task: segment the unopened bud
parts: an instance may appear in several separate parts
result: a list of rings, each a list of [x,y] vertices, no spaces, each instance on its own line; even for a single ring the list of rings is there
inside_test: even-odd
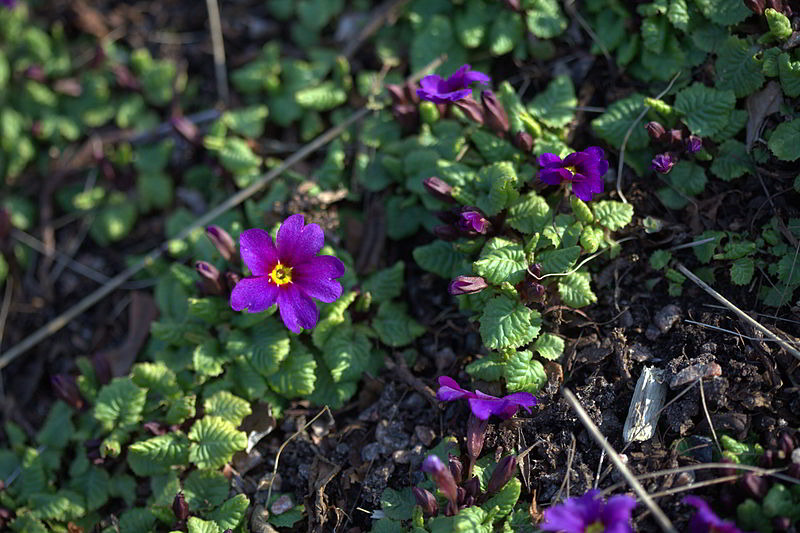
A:
[[[769,482],[764,478],[752,473],[747,473],[739,479],[739,486],[747,496],[755,499],[759,501],[767,494],[769,487]]]
[[[513,10],[518,12],[521,11],[521,5],[520,0],[503,0],[504,5],[509,9]]]
[[[91,357],[91,361],[95,375],[96,382],[100,385],[106,385],[111,381],[112,375],[112,371],[110,363],[107,357],[101,353],[98,353]]]
[[[407,104],[399,104],[392,107],[392,112],[393,116],[402,129],[407,132],[416,131],[419,126],[419,113],[417,105]]]
[[[483,111],[482,113],[481,105],[470,96],[469,96],[455,102],[455,105],[470,119],[480,125],[483,125],[484,121]]]
[[[438,121],[441,117],[441,113],[438,107],[435,103],[428,101],[424,101],[419,104],[419,112],[422,122],[426,124],[431,125]]]
[[[659,141],[663,138],[666,133],[666,130],[663,125],[655,121],[651,121],[646,124],[645,127],[650,138],[655,141]]]
[[[197,261],[195,264],[195,269],[201,277],[203,290],[209,294],[220,295],[224,292],[221,281],[221,275],[217,268],[213,265],[204,261]]]
[[[23,74],[25,78],[27,78],[41,83],[45,81],[47,76],[43,68],[39,65],[32,65],[25,69]]]
[[[62,374],[51,375],[51,384],[58,398],[70,406],[77,410],[81,409],[84,405],[84,400],[79,391],[74,377],[70,375]]]
[[[392,100],[393,104],[398,105],[407,104],[408,102],[406,97],[404,88],[402,86],[395,84],[386,84],[386,89],[390,96]]]
[[[425,489],[414,487],[412,487],[412,492],[418,505],[421,507],[423,512],[426,517],[432,517],[438,515],[439,507],[435,497],[432,493]]]
[[[64,78],[55,81],[52,87],[55,92],[73,97],[77,97],[81,95],[83,89],[80,83],[75,78]]]
[[[651,169],[657,172],[662,174],[666,174],[670,172],[673,167],[675,163],[675,159],[668,153],[663,153],[655,156],[651,162]]]
[[[431,475],[438,488],[453,505],[456,505],[457,499],[457,486],[450,470],[436,455],[429,455],[423,462],[421,470]]]
[[[485,234],[491,229],[491,224],[489,220],[485,218],[482,212],[476,208],[471,207],[467,207],[459,213],[457,225],[460,231],[467,236],[474,236],[477,234]]]
[[[533,138],[531,134],[527,132],[523,131],[518,131],[514,136],[512,141],[515,147],[516,147],[528,155],[532,151],[533,147]]]
[[[772,522],[773,530],[779,532],[788,532],[792,526],[792,519],[786,515],[782,517],[773,517]]]
[[[192,144],[196,144],[200,141],[199,131],[195,123],[183,116],[175,116],[170,119],[169,122],[173,129],[187,141]]]
[[[466,499],[467,495],[466,490],[462,487],[458,487],[457,490],[457,501],[459,505],[463,505]]]
[[[765,0],[744,0],[744,5],[749,9],[755,13],[762,16],[766,7],[766,3]]]
[[[450,455],[448,459],[448,465],[452,475],[456,483],[461,483],[463,476],[463,466],[461,462],[457,457]]]
[[[487,493],[490,495],[497,493],[514,477],[517,467],[517,461],[516,456],[510,455],[501,459],[498,463],[491,477],[487,486]]]
[[[460,215],[460,211],[456,209],[450,209],[452,210],[440,211],[436,212],[435,215],[439,220],[445,224],[451,225],[457,223]]]
[[[433,233],[439,238],[443,240],[448,242],[453,241],[459,238],[460,234],[458,230],[452,226],[448,225],[441,225],[433,228]]]
[[[780,436],[778,440],[778,446],[784,458],[789,458],[794,450],[796,446],[796,441],[787,431],[783,431]]]
[[[450,282],[448,289],[448,293],[454,296],[472,294],[480,292],[489,286],[488,285],[484,278],[476,276],[458,276]]]
[[[540,263],[534,263],[529,265],[527,272],[535,279],[541,279],[542,273],[542,267]]]
[[[241,276],[235,272],[227,271],[225,274],[225,280],[228,291],[232,291],[236,285],[241,279]]]
[[[443,180],[434,176],[435,177],[430,177],[423,180],[423,185],[427,192],[440,200],[451,203],[455,202],[452,196],[453,187]]]
[[[8,239],[12,229],[11,217],[9,212],[7,209],[0,207],[0,249],[4,248],[5,241]]]
[[[120,64],[116,64],[112,68],[117,85],[124,89],[134,90],[140,90],[141,85],[133,73],[124,65]]]
[[[800,463],[792,462],[785,471],[786,475],[790,476],[800,481]]]
[[[206,235],[223,258],[229,262],[238,258],[236,244],[234,240],[229,233],[222,228],[216,225],[211,225],[206,228]]]
[[[496,133],[502,136],[509,131],[509,118],[503,106],[497,99],[493,92],[485,89],[481,94],[481,99],[484,109],[485,117],[487,125]]]
[[[480,456],[484,443],[486,431],[488,424],[488,419],[483,421],[470,412],[466,434],[466,445],[468,456],[474,461]]]
[[[666,133],[665,140],[670,144],[676,147],[680,147],[683,143],[684,136],[684,132],[679,129],[671,129]]]
[[[175,497],[172,504],[172,509],[175,516],[178,521],[183,522],[187,520],[189,516],[189,507],[182,492],[178,492]]]
[[[12,514],[10,510],[0,506],[0,530],[2,530],[11,522]]]
[[[469,480],[463,483],[462,485],[468,497],[477,498],[480,492],[480,484],[479,480],[477,476],[472,476]]]
[[[767,449],[759,459],[759,465],[763,468],[770,468],[773,466],[775,458],[775,452],[771,449]]]
[[[703,143],[702,138],[694,135],[690,135],[686,140],[685,146],[688,154],[693,154],[699,151],[703,148]]]

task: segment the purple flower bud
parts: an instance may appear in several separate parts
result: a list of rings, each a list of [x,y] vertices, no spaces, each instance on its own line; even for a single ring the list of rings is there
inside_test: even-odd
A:
[[[456,483],[460,483],[463,478],[463,466],[460,460],[455,456],[449,455],[448,460],[448,465]]]
[[[463,483],[462,485],[468,497],[477,498],[480,492],[480,484],[479,480],[477,476],[472,476],[469,480]]]
[[[477,234],[485,234],[491,229],[491,224],[477,208],[469,207],[465,207],[458,216],[458,227],[461,232],[468,236],[474,236]]]
[[[32,65],[25,69],[23,74],[25,78],[36,81],[42,83],[46,80],[46,74],[43,68],[39,65]]]
[[[227,261],[237,260],[238,258],[236,244],[234,240],[227,231],[216,225],[211,225],[206,228],[206,234],[209,239],[223,258]]]
[[[694,135],[690,135],[687,139],[685,145],[686,143],[686,150],[689,154],[693,154],[699,151],[703,148],[703,143],[702,138]]]
[[[175,516],[178,521],[183,522],[187,520],[189,516],[189,507],[182,492],[178,492],[175,497],[172,504],[172,509]]]
[[[767,449],[764,453],[759,459],[759,465],[763,468],[770,468],[773,466],[775,458],[775,452],[771,449]]]
[[[391,98],[394,105],[400,105],[407,104],[408,100],[406,96],[404,87],[400,85],[394,84],[389,84],[385,86]]]
[[[183,116],[175,116],[170,119],[169,122],[173,129],[187,141],[190,143],[195,144],[199,143],[200,139],[198,128],[194,122]]]
[[[650,138],[655,141],[659,141],[663,138],[666,133],[666,130],[663,125],[655,121],[651,121],[646,124],[645,127]]]
[[[227,271],[225,274],[225,279],[226,285],[229,291],[233,291],[234,288],[241,279],[241,276],[235,272]]]
[[[746,7],[755,13],[759,15],[763,15],[766,5],[765,0],[743,0]]]
[[[70,375],[62,374],[51,375],[51,384],[57,397],[76,410],[80,410],[84,405],[84,400],[79,391],[74,377]]]
[[[457,500],[457,486],[450,470],[436,455],[429,455],[423,462],[422,467],[422,471],[430,474],[439,489],[452,504],[456,506]]]
[[[91,361],[95,375],[96,382],[100,385],[106,385],[111,381],[112,375],[112,371],[110,363],[107,357],[101,353],[96,353],[91,359]]]
[[[800,463],[793,462],[786,468],[785,474],[794,478],[800,480]]]
[[[665,174],[669,173],[675,164],[675,160],[670,153],[662,153],[664,154],[659,154],[654,157],[651,163],[651,169],[661,174]]]
[[[432,517],[438,515],[439,507],[435,497],[432,493],[425,489],[421,489],[416,487],[412,487],[412,492],[418,505],[421,507],[423,512],[426,517]]]
[[[486,90],[481,92],[481,99],[483,106],[487,125],[496,133],[502,136],[509,131],[509,118],[502,104],[497,99],[493,92],[489,90]]]
[[[487,486],[487,493],[490,495],[497,493],[514,477],[517,467],[517,461],[516,456],[510,455],[501,459],[494,470]]]
[[[449,225],[456,224],[459,219],[460,211],[456,209],[453,209],[445,211],[439,211],[435,213],[436,217],[442,222]]]
[[[666,134],[665,139],[668,143],[675,147],[679,147],[682,146],[684,138],[684,132],[679,129],[670,129]]]
[[[409,132],[416,131],[419,126],[419,111],[416,105],[408,104],[400,104],[392,106],[392,115],[404,131]]]
[[[167,433],[167,429],[158,422],[154,421],[150,421],[143,424],[143,428],[148,431],[151,435],[158,436],[163,435]]]
[[[446,202],[453,203],[455,202],[452,196],[453,187],[443,180],[434,176],[435,177],[430,177],[423,180],[423,185],[428,192],[436,198]]]
[[[73,97],[77,97],[81,95],[83,89],[80,83],[75,78],[63,78],[54,82],[52,86],[53,90],[58,93]]]
[[[783,431],[780,436],[778,440],[778,445],[782,453],[784,458],[789,458],[796,447],[796,443],[794,438],[787,431]]]
[[[450,282],[448,289],[448,293],[453,296],[470,294],[474,294],[480,292],[489,286],[488,285],[484,278],[475,276],[458,276]]]
[[[772,520],[772,525],[774,530],[778,532],[789,532],[792,525],[792,521],[790,517],[785,516],[783,517],[774,517]]]
[[[453,241],[459,238],[460,234],[458,230],[452,226],[446,225],[441,225],[433,228],[433,233],[439,238],[443,240],[448,242]]]
[[[759,501],[766,495],[769,489],[769,482],[764,478],[753,473],[747,473],[739,479],[739,486],[746,496],[753,498]]]
[[[117,85],[124,89],[134,90],[135,91],[140,89],[141,85],[133,73],[123,64],[115,64],[112,68]]]
[[[470,119],[480,125],[484,125],[484,116],[480,104],[470,96],[465,97],[454,102],[457,107]]]
[[[528,266],[527,272],[536,280],[541,279],[542,273],[542,267],[540,263],[534,263]]]
[[[196,261],[195,266],[196,270],[202,279],[202,288],[207,294],[220,295],[224,293],[221,275],[217,268],[205,261]]]
[[[0,530],[2,530],[10,523],[12,516],[11,511],[3,507],[0,507]],[[4,485],[0,490],[5,489]]]
[[[485,435],[488,424],[488,420],[482,420],[471,413],[468,422],[466,436],[466,446],[468,455],[473,462],[480,456],[484,443]]]
[[[507,8],[517,12],[521,11],[521,5],[520,0],[504,0],[503,2],[504,4]]]
[[[533,148],[533,138],[531,134],[527,132],[523,131],[518,131],[514,136],[512,141],[515,147],[527,154],[531,152]]]

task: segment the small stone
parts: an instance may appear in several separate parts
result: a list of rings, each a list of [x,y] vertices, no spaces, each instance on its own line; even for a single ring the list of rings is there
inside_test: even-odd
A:
[[[677,305],[671,304],[661,309],[654,317],[654,325],[659,329],[661,333],[665,333],[669,331],[674,324],[680,319],[681,314],[681,310]]]
[[[386,420],[381,420],[376,428],[375,433],[376,441],[382,445],[387,450],[394,450],[406,448],[410,441],[410,436],[403,431],[403,423],[397,420],[390,422]]]
[[[412,457],[412,453],[408,450],[397,450],[392,453],[392,458],[396,463],[401,464],[407,464],[411,462]]]
[[[800,447],[794,449],[791,455],[791,462],[800,464]]]
[[[721,375],[722,371],[721,366],[713,362],[706,364],[695,364],[683,369],[672,378],[670,382],[670,388],[675,389],[679,388],[689,383],[702,379],[710,378]]]
[[[645,332],[645,337],[649,340],[653,341],[657,339],[661,334],[661,332],[654,324],[649,324]]]
[[[366,462],[370,462],[375,460],[384,452],[383,448],[380,443],[375,442],[367,445],[362,449],[361,454],[361,458]]]
[[[270,509],[273,514],[278,515],[282,514],[290,510],[294,505],[290,495],[284,494],[277,499],[271,506]]]
[[[427,426],[417,425],[414,429],[414,433],[417,438],[421,442],[427,447],[431,445],[435,437],[435,433],[432,429]]]

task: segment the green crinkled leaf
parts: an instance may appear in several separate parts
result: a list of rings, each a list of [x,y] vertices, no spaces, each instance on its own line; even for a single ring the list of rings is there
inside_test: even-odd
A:
[[[475,273],[485,278],[489,283],[498,284],[507,281],[512,284],[516,284],[523,279],[527,266],[524,253],[520,244],[501,237],[496,237],[487,242],[482,251],[480,257],[473,265]]]
[[[223,373],[223,364],[231,359],[234,356],[230,352],[220,349],[218,342],[214,339],[197,345],[192,353],[193,368],[199,374],[203,376],[217,376]],[[150,330],[155,324],[154,322]]]
[[[468,364],[465,368],[466,372],[475,378],[490,382],[497,381],[503,376],[505,365],[505,359],[495,354],[482,357]]]
[[[620,148],[628,130],[633,124],[635,120],[644,108],[644,97],[638,93],[617,101],[610,105],[602,115],[591,122],[592,128],[598,136],[616,148]],[[628,140],[626,148],[632,150],[640,149],[649,145],[650,141],[645,129],[639,125],[639,127],[634,127]]]
[[[707,180],[703,167],[688,161],[680,161],[667,176],[668,181],[675,190],[667,188],[658,190],[659,197],[666,206],[673,209],[679,209],[685,206],[689,201],[683,196],[693,196],[699,194],[704,190]]]
[[[543,197],[539,196],[536,192],[532,191],[520,197],[509,209],[508,212],[507,223],[512,227],[517,230],[527,234],[540,232],[552,220],[552,210]]]
[[[377,315],[372,322],[372,326],[383,343],[393,347],[400,347],[409,344],[415,339],[420,336],[426,331],[424,327],[407,315],[405,305],[395,302],[385,302],[379,306]]]
[[[327,307],[327,313],[312,331],[312,340],[314,345],[321,350],[329,337],[336,328],[347,321],[345,315],[346,309],[358,298],[358,293],[353,291],[344,294],[337,300]]]
[[[752,171],[753,164],[744,144],[732,139],[728,139],[719,147],[719,151],[714,159],[710,168],[712,174],[726,181],[738,178]]]
[[[363,282],[362,289],[366,292],[371,292],[373,303],[381,303],[397,297],[402,293],[404,277],[404,263],[399,261],[391,267],[384,269],[373,274]]]
[[[263,133],[266,120],[268,113],[268,108],[264,105],[257,105],[224,112],[221,118],[223,123],[232,131],[247,138],[254,139],[260,137]]]
[[[261,375],[268,377],[277,372],[281,364],[286,358],[290,351],[290,342],[286,327],[273,318],[269,318],[255,326],[249,331],[249,335],[243,332],[235,331],[230,335],[226,342],[226,350],[236,355],[243,355]]]
[[[590,51],[595,55],[603,53],[603,47],[608,51],[613,51],[628,37],[627,33],[626,24],[628,17],[623,17],[611,10],[605,10],[598,14],[593,25],[597,38],[596,42],[593,42]]]
[[[132,369],[132,381],[138,386],[148,390],[151,393],[155,393],[165,398],[171,397],[182,392],[178,385],[175,373],[171,370],[162,362],[148,363],[150,362],[136,363]]]
[[[238,426],[245,417],[252,413],[249,402],[232,394],[226,390],[222,390],[217,392],[210,397],[205,399],[204,404],[205,415],[210,416],[217,416],[225,420],[235,426]]]
[[[75,430],[72,420],[73,410],[62,401],[57,401],[51,408],[40,431],[36,435],[36,441],[41,444],[54,449],[62,449],[67,445]]]
[[[568,23],[561,10],[560,3],[556,0],[527,0],[525,13],[527,20],[527,26],[534,35],[542,39],[550,39],[559,35],[566,30]]]
[[[417,504],[410,487],[406,487],[398,491],[390,488],[385,489],[381,497],[381,508],[385,515],[391,519],[398,520],[411,520],[413,508]]]
[[[188,518],[188,533],[221,533],[221,530],[217,523],[213,521],[207,521],[193,516]]]
[[[282,362],[279,371],[267,377],[270,388],[284,397],[293,398],[307,395],[312,393],[314,389],[316,362],[310,352],[298,341],[291,343],[291,350],[288,357]]]
[[[763,84],[765,79],[761,71],[761,65],[754,57],[758,48],[750,45],[746,40],[731,36],[720,46],[715,64],[716,80],[716,88],[723,90],[733,90],[736,97],[740,98],[748,95],[759,89]]]
[[[195,416],[196,395],[188,395],[178,397],[171,402],[165,416],[165,421],[169,424],[181,424],[187,419]]]
[[[416,262],[422,269],[436,274],[446,279],[455,276],[462,267],[464,262],[463,257],[459,252],[455,250],[452,244],[441,240],[437,240],[429,244],[417,247],[413,250],[412,254]]]
[[[749,116],[747,111],[740,109],[734,109],[731,114],[728,121],[718,132],[710,137],[716,142],[723,142],[728,139],[734,137],[743,129],[747,122]]]
[[[189,442],[185,435],[175,432],[135,442],[129,448],[127,459],[131,470],[138,476],[150,476],[169,472],[172,466],[184,465],[188,462]]]
[[[420,31],[416,32],[411,41],[409,52],[412,72],[419,71],[435,60],[443,53],[447,53],[447,59],[436,71],[443,77],[447,77],[458,69],[462,64],[466,63],[466,51],[456,40],[449,17],[441,15],[434,15]]]
[[[375,366],[370,364],[370,358],[373,356],[370,343],[366,336],[350,327],[340,327],[333,331],[324,346],[323,353],[323,358],[330,372],[331,377],[334,382],[359,380],[365,371]]]
[[[499,492],[495,494],[480,506],[495,520],[506,516],[511,513],[518,500],[521,493],[521,482],[516,478],[512,478]]]
[[[506,381],[507,390],[510,392],[521,392],[519,391],[534,393],[547,382],[547,376],[542,365],[538,360],[532,359],[532,355],[530,351],[525,350],[514,352],[506,363],[504,374]]]
[[[156,517],[149,509],[143,508],[133,508],[123,513],[119,521],[119,529],[120,533],[152,533],[156,521]]]
[[[633,208],[631,204],[614,201],[603,200],[591,203],[594,216],[597,222],[602,225],[613,231],[618,230],[630,224],[633,214]]]
[[[791,61],[788,53],[783,53],[778,56],[777,61],[778,70],[781,86],[786,94],[791,97],[795,97],[800,96],[800,61]]]
[[[554,78],[543,92],[537,94],[528,106],[528,111],[541,122],[547,126],[555,128],[565,127],[574,118],[575,108],[578,104],[571,78],[567,75],[561,75]]]
[[[542,272],[546,274],[557,273],[564,273],[572,267],[582,251],[580,246],[571,246],[566,248],[553,250],[546,250],[538,254],[536,260],[542,265]]]
[[[93,240],[103,247],[126,237],[134,227],[137,216],[137,211],[135,206],[124,193],[117,191],[110,194],[105,206],[98,210],[88,232]]]
[[[549,333],[542,333],[537,339],[533,348],[542,357],[549,360],[557,360],[562,355],[565,344],[563,339],[557,335]]]
[[[82,474],[73,478],[70,483],[71,488],[81,493],[85,499],[87,510],[92,511],[101,508],[109,500],[110,476],[106,470],[95,466],[91,466]]]
[[[94,409],[94,417],[108,430],[115,428],[126,428],[138,424],[141,420],[141,416],[145,403],[147,394],[146,390],[136,386],[130,378],[117,377],[108,384],[99,390]]]
[[[298,522],[303,519],[305,506],[301,503],[280,514],[271,513],[269,517],[268,522],[274,526],[279,527],[286,528],[294,526]],[[270,504],[282,496],[279,494],[273,493],[272,498],[272,502]]]
[[[324,361],[317,360],[316,377],[314,392],[308,396],[308,400],[315,405],[326,405],[333,409],[337,409],[343,406],[356,392],[358,385],[358,381],[346,381],[334,382],[328,369]]]
[[[245,173],[259,170],[262,163],[262,158],[256,155],[245,140],[235,137],[226,137],[219,148],[218,153],[220,162],[225,169],[235,174]]]
[[[517,156],[519,152],[509,141],[483,129],[476,129],[471,133],[470,138],[472,142],[486,161],[493,163],[503,163]]]
[[[800,144],[797,139],[800,138],[800,119],[795,119],[790,121],[781,123],[776,127],[768,141],[768,146],[774,155],[780,159],[786,161],[794,161],[800,158]]]
[[[493,17],[490,17],[493,21],[489,32],[488,41],[489,50],[493,56],[498,56],[510,53],[522,39],[524,30],[522,21],[518,14],[510,10],[502,10],[495,13]],[[487,22],[485,18],[484,23]]]
[[[731,265],[731,271],[730,269],[731,281],[736,285],[746,285],[750,283],[754,272],[755,262],[753,258],[747,257],[736,259]]]
[[[116,475],[110,478],[109,495],[115,497],[122,499],[128,507],[132,507],[136,496],[136,481],[132,476],[125,474],[120,475]]]
[[[709,88],[697,82],[677,94],[674,105],[675,109],[683,114],[683,119],[693,134],[701,136],[712,135],[724,127],[727,122],[736,102],[736,97],[732,90],[720,90]]]
[[[171,470],[164,474],[150,476],[150,486],[153,505],[171,506],[177,493],[181,491],[181,484],[176,470]]]
[[[33,494],[28,500],[31,508],[30,513],[32,517],[39,519],[48,519],[69,520],[81,517],[86,512],[85,503],[82,496],[75,492],[63,489],[54,494],[44,493]]]
[[[713,22],[722,26],[727,26],[737,24],[752,14],[745,6],[743,2],[739,2],[736,0],[694,0],[695,4],[699,7],[702,13]]]
[[[183,483],[183,490],[186,501],[191,511],[195,511],[213,508],[219,505],[227,498],[230,484],[223,474],[214,470],[201,470],[192,471],[187,477]]]
[[[532,341],[539,333],[541,322],[541,317],[539,313],[524,306],[521,302],[513,300],[505,296],[499,296],[488,301],[480,318],[480,332],[486,346],[492,349],[500,350],[522,346]]]
[[[558,284],[559,289],[559,293],[563,302],[573,308],[579,308],[588,305],[597,301],[597,297],[592,291],[590,283],[590,275],[586,272],[575,272],[561,278]]]
[[[214,416],[205,416],[194,423],[188,435],[191,442],[189,452],[188,459],[200,468],[219,468],[231,459],[234,452],[245,449],[247,445],[247,435],[243,432],[237,431],[235,426],[222,418]]]
[[[664,51],[664,47],[666,42],[668,29],[667,20],[664,16],[646,17],[641,24],[642,43],[646,49],[656,54],[660,54]]]
[[[466,9],[456,13],[454,19],[455,30],[456,36],[461,44],[467,48],[477,48],[483,40],[486,34],[487,26],[486,22],[489,15],[488,6],[483,0],[471,0],[466,3]]]
[[[343,104],[347,101],[347,92],[330,81],[322,83],[318,86],[301,90],[295,93],[295,100],[301,107],[318,111],[328,111],[337,107]]]
[[[428,529],[432,533],[491,533],[493,530],[491,523],[484,523],[487,517],[487,513],[481,507],[475,506],[464,508],[456,516],[442,516],[442,514],[430,520],[427,525]]]
[[[248,497],[244,494],[239,494],[229,499],[207,516],[218,525],[220,530],[235,529],[241,522],[245,515],[250,503]]]
[[[671,0],[667,13],[667,18],[674,27],[685,32],[688,30],[690,21],[690,15],[687,3],[688,0]]]
[[[794,253],[783,256],[778,262],[777,266],[778,274],[778,278],[781,282],[790,286],[795,286],[800,284],[800,258],[796,257]]]

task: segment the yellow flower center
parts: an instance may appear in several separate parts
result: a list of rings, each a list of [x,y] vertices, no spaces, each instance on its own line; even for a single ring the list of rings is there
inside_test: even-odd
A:
[[[601,521],[597,520],[591,524],[589,524],[585,530],[585,533],[603,533],[605,527]]]
[[[274,283],[279,286],[293,282],[292,281],[292,268],[284,265],[278,262],[270,273],[269,276]]]
[[[567,170],[572,174],[574,175],[576,172],[575,167],[571,166],[566,166],[568,167],[563,167]]]

